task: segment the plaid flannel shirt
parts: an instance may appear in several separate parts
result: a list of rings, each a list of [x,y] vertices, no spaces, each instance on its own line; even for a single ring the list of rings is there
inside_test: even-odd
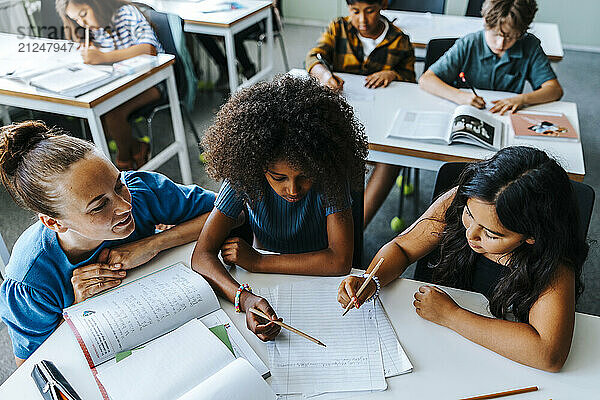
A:
[[[396,79],[402,81],[415,82],[414,64],[415,60],[413,47],[408,36],[390,22],[388,31],[382,42],[376,46],[369,56],[365,59],[362,45],[359,38],[357,29],[351,24],[350,17],[342,17],[332,21],[319,40],[316,47],[307,54],[305,62],[306,68],[309,73],[313,66],[320,62],[317,58],[317,54],[321,54],[322,58],[330,64],[334,72],[344,72],[363,75],[367,75],[384,70],[391,70],[397,73]]]

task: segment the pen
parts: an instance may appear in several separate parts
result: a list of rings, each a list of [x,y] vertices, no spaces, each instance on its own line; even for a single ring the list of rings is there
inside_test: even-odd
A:
[[[466,80],[466,78],[465,73],[461,71],[459,74],[459,77],[462,81],[463,82],[468,85],[468,86],[472,91],[474,95],[479,97],[471,83]]]

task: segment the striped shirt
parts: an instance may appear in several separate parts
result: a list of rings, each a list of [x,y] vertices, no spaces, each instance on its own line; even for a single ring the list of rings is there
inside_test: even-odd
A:
[[[415,82],[414,62],[415,62],[414,50],[408,36],[387,20],[389,27],[382,41],[366,56],[357,30],[351,23],[349,16],[332,21],[319,40],[316,47],[308,52],[305,62],[306,68],[309,73],[313,66],[320,62],[317,57],[317,53],[332,66],[334,72],[344,72],[363,75],[369,75],[384,70],[393,70],[396,74],[396,79],[402,81]]]
[[[326,220],[327,216],[349,208],[351,203],[349,189],[347,194],[344,207],[335,207],[325,206],[325,197],[311,188],[303,198],[296,202],[289,202],[281,197],[266,183],[265,196],[260,200],[252,203],[247,200],[247,196],[237,193],[229,181],[225,180],[221,187],[214,206],[228,217],[235,219],[246,205],[249,213],[250,225],[257,240],[263,249],[279,253],[294,254],[322,250],[328,247],[327,226]]]
[[[92,37],[94,45],[99,48],[105,50],[110,51],[122,49],[141,44],[149,44],[155,47],[157,53],[163,53],[164,51],[151,26],[139,9],[132,5],[122,5],[115,13],[112,18],[112,29],[108,29],[100,28],[91,30]]]

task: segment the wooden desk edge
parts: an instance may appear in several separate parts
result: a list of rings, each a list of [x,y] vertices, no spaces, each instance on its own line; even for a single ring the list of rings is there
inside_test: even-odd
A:
[[[173,58],[163,64],[153,68],[132,80],[122,85],[94,100],[90,102],[80,101],[74,99],[64,98],[59,98],[49,95],[19,92],[10,90],[0,89],[0,94],[36,100],[46,101],[59,104],[63,104],[83,108],[92,108],[101,103],[130,87],[151,75],[175,63]]]
[[[369,143],[369,149],[371,150],[402,155],[414,157],[423,158],[445,162],[473,162],[482,161],[479,159],[466,157],[426,151],[403,148],[379,144]],[[569,173],[568,171],[569,178],[575,181],[582,182],[584,178],[584,174]]]
[[[239,23],[252,16],[263,11],[267,8],[271,8],[273,4],[268,4],[253,12],[247,15],[240,19],[236,20],[233,22],[228,24],[224,23],[204,22],[186,19],[184,19],[184,23],[188,24],[203,25],[219,27],[228,28]]]

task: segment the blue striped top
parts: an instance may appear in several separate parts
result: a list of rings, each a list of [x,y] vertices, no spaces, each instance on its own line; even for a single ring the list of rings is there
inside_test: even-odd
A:
[[[115,13],[112,18],[114,31],[107,31],[103,28],[95,29],[91,29],[92,38],[94,45],[101,49],[110,51],[122,49],[141,44],[149,44],[155,47],[157,53],[165,53],[151,26],[139,9],[132,5],[122,5]]]
[[[215,203],[217,209],[230,218],[236,218],[246,205],[248,210],[251,227],[256,238],[264,250],[287,254],[303,253],[322,250],[328,247],[327,227],[326,220],[328,215],[345,210],[351,206],[349,187],[343,207],[333,207],[325,205],[325,197],[311,188],[301,200],[292,203],[281,197],[265,182],[265,196],[257,202],[250,202],[246,195],[237,192],[226,179],[221,187]]]

